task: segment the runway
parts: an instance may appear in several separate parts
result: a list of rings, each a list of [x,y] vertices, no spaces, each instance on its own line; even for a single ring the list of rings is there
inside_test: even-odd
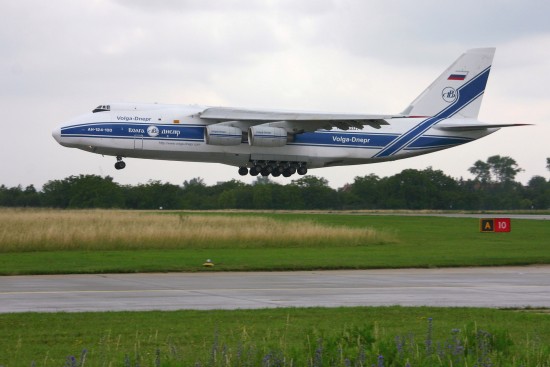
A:
[[[380,306],[385,305],[420,306],[453,306],[501,308],[506,307],[550,307],[550,266],[531,266],[527,267],[370,270],[290,272],[193,273],[135,274],[20,276],[0,277],[0,313],[23,312],[56,312],[154,310],[194,309],[198,310],[221,309],[244,309],[286,307]]]

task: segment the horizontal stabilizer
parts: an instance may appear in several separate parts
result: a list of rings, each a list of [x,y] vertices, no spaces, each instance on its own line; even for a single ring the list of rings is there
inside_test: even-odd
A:
[[[435,126],[436,129],[448,131],[470,131],[490,129],[497,128],[509,127],[520,126],[528,126],[533,124],[485,124],[481,123],[461,124],[446,124],[442,123]]]

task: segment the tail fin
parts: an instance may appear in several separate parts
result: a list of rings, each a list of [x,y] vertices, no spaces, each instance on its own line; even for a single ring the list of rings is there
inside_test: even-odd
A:
[[[412,116],[436,116],[449,117],[455,115],[466,118],[477,118],[495,51],[495,48],[480,48],[468,50],[462,55],[447,69],[421,94],[402,112],[403,115]]]

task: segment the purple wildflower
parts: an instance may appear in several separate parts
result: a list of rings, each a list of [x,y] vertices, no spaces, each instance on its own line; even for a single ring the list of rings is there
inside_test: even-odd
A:
[[[384,359],[383,355],[379,355],[378,358],[378,360],[377,367],[384,367]]]

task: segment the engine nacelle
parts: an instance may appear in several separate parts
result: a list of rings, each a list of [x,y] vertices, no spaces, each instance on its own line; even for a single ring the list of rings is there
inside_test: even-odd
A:
[[[204,135],[206,143],[210,145],[219,145],[223,146],[240,145],[242,141],[242,130],[238,128],[230,126],[213,124],[206,126]]]
[[[248,133],[248,138],[249,144],[254,146],[273,147],[281,147],[287,144],[287,133],[285,129],[276,127],[269,127],[258,125],[249,128]]]

